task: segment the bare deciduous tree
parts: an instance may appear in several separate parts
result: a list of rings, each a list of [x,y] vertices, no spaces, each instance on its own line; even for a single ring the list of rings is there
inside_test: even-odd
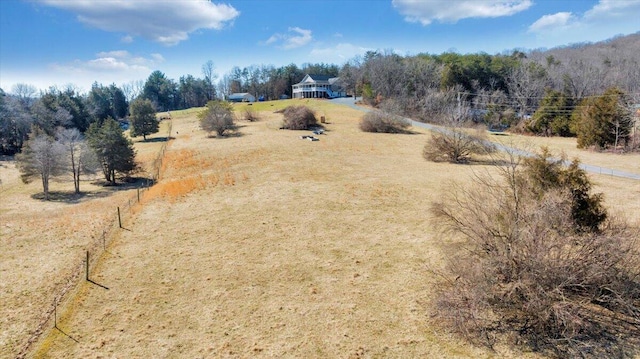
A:
[[[57,142],[51,137],[37,130],[32,130],[32,138],[25,143],[20,154],[16,155],[17,166],[21,174],[21,178],[24,183],[29,183],[35,178],[40,178],[42,183],[45,200],[49,200],[49,185],[50,179],[63,173],[65,169],[66,164],[64,155],[65,153],[63,146]]]
[[[95,173],[99,165],[97,158],[94,152],[89,148],[83,135],[75,128],[73,129],[59,129],[57,133],[57,141],[64,147],[69,162],[69,167],[72,172],[74,185],[74,189],[76,194],[80,193],[80,181],[82,173],[87,173],[91,174]]]
[[[12,155],[20,151],[29,134],[30,127],[33,122],[33,118],[29,115],[28,110],[21,104],[21,100],[15,96],[6,95],[0,91],[0,153]]]
[[[593,60],[589,58],[575,58],[564,64],[564,72],[563,77],[565,88],[574,99],[579,101],[588,96],[596,95],[604,90],[605,80],[608,71],[601,65],[593,63]]]
[[[514,68],[509,74],[507,78],[507,85],[510,95],[521,118],[522,119],[534,109],[538,104],[542,97],[547,80],[544,69],[536,63],[532,62],[528,62]]]
[[[12,86],[12,93],[18,97],[24,106],[30,105],[33,100],[38,92],[37,88],[33,85],[21,83],[18,83]]]
[[[207,100],[209,101],[214,100],[216,96],[215,89],[215,82],[217,78],[217,74],[215,72],[215,66],[212,60],[208,60],[205,64],[202,65],[202,72],[204,77],[204,81],[206,85]]]
[[[232,93],[232,79],[230,75],[226,74],[227,75],[222,76],[218,82],[217,85],[217,89],[220,96],[224,99]]]
[[[127,102],[129,103],[131,102],[137,97],[138,93],[135,93],[134,86],[134,81],[130,81],[130,82],[122,84],[120,87],[124,95]]]

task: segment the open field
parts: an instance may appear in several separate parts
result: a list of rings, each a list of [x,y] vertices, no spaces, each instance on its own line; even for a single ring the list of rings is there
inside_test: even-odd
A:
[[[117,206],[125,208],[136,195],[136,186],[104,187],[95,181],[101,179],[101,173],[88,177],[80,183],[81,195],[74,195],[71,179],[54,180],[50,185],[53,201],[41,202],[42,187],[38,180],[26,185],[22,183],[14,162],[5,158],[0,163],[0,296],[0,357],[14,357],[20,352],[50,311],[57,296],[76,282],[71,280],[84,272],[85,251],[101,248],[113,229],[117,227]],[[141,176],[146,173],[163,143],[159,140],[145,143],[135,142],[136,150],[143,169]],[[168,123],[161,123],[161,132],[150,138],[159,138],[166,135]]]
[[[125,222],[126,231],[115,227],[107,249],[91,268],[91,278],[108,289],[82,281],[58,309],[58,330],[49,328],[28,354],[34,357],[192,357],[342,357],[411,357],[448,358],[537,357],[503,347],[494,352],[469,346],[440,329],[430,316],[434,278],[429,269],[438,269],[446,255],[456,248],[453,242],[435,235],[429,222],[428,205],[447,189],[452,181],[467,182],[474,172],[492,169],[481,165],[459,166],[426,162],[420,154],[429,134],[418,128],[413,135],[362,134],[356,125],[363,113],[323,101],[293,100],[254,104],[250,106],[262,116],[260,122],[241,122],[240,135],[222,139],[208,138],[199,130],[194,111],[172,112],[172,139],[167,150],[159,183],[143,194],[141,204]],[[2,278],[0,357],[14,356],[38,320],[36,316],[52,304],[58,272],[75,270],[101,223],[113,223],[115,202],[128,200],[132,192],[122,191],[74,204],[56,202],[44,204],[30,197],[39,187],[20,185],[11,163],[3,162],[2,182],[0,274]],[[316,142],[298,139],[309,131],[279,131],[281,115],[272,112],[291,103],[308,105],[327,118],[326,133]],[[640,209],[640,182],[593,175],[597,191],[603,191],[607,205],[637,220]],[[148,163],[161,142],[152,142],[138,145],[139,157]]]

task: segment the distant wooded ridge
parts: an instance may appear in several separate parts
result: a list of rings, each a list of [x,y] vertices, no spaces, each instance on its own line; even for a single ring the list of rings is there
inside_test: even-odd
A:
[[[33,124],[52,134],[56,127],[76,128],[83,132],[94,122],[109,118],[122,119],[127,117],[129,104],[138,97],[149,99],[158,112],[204,106],[208,101],[225,97],[232,93],[245,92],[271,101],[286,95],[291,97],[292,85],[299,82],[307,74],[339,77],[348,95],[361,97],[365,102],[420,121],[437,123],[446,104],[454,98],[456,105],[465,105],[476,120],[491,125],[511,126],[531,117],[550,90],[560,94],[568,101],[555,110],[569,114],[585,99],[601,95],[611,88],[619,89],[632,104],[640,103],[640,32],[595,43],[578,44],[545,50],[520,51],[491,55],[485,53],[463,54],[456,53],[400,55],[387,51],[370,51],[349,61],[341,66],[325,63],[281,66],[257,65],[242,68],[236,67],[220,77],[214,73],[214,63],[210,61],[203,65],[201,79],[189,74],[170,80],[162,71],[154,71],[146,80],[132,81],[120,86],[95,83],[87,93],[81,93],[72,86],[62,89],[54,87],[40,93],[30,84],[17,84],[7,93],[0,88],[0,152],[6,154],[17,153]]]

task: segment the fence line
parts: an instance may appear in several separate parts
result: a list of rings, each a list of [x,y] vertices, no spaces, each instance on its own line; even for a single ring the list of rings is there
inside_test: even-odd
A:
[[[17,358],[25,358],[32,345],[37,341],[53,321],[53,327],[60,330],[57,325],[57,305],[63,301],[70,291],[84,280],[88,280],[91,268],[95,266],[105,252],[108,245],[114,237],[117,230],[123,228],[121,214],[124,213],[132,214],[132,208],[140,202],[141,195],[159,181],[161,173],[161,168],[168,144],[171,137],[172,125],[172,120],[169,120],[167,140],[162,144],[157,156],[152,163],[151,178],[146,181],[146,186],[140,185],[134,194],[125,199],[124,203],[114,209],[114,218],[101,228],[101,235],[94,236],[95,239],[88,244],[87,249],[82,252],[82,261],[72,269],[71,273],[63,280],[64,284],[62,288],[54,295],[53,305],[43,313],[40,321],[38,325],[23,347],[17,355]],[[104,288],[102,285],[92,282]],[[86,251],[87,257],[84,256]]]

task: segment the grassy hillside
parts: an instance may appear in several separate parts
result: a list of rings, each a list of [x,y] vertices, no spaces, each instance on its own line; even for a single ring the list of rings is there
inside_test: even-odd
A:
[[[496,353],[467,345],[440,328],[431,318],[434,276],[444,257],[457,250],[455,243],[433,232],[427,208],[454,181],[467,182],[475,172],[492,169],[481,165],[459,166],[426,162],[420,154],[429,134],[417,128],[412,135],[364,134],[356,126],[363,113],[325,101],[291,100],[235,105],[239,112],[250,106],[262,119],[257,122],[240,122],[240,135],[223,139],[209,138],[199,128],[195,109],[172,113],[172,132],[159,183],[142,194],[141,202],[126,218],[125,229],[115,228],[106,250],[91,269],[91,278],[109,290],[83,280],[58,309],[58,329],[48,328],[29,354],[38,357],[436,357],[447,358],[536,357],[500,346]],[[42,203],[28,197],[37,189],[2,179],[13,200],[2,206],[2,245],[2,273],[11,292],[3,291],[3,321],[2,356],[12,356],[37,321],[15,324],[32,312],[39,313],[51,305],[56,287],[36,278],[55,277],[56,269],[77,266],[89,240],[64,241],[66,232],[49,232],[44,239],[37,229],[44,208],[61,213],[57,223],[77,223],[68,216],[79,212],[90,217],[87,208],[111,206],[120,199],[113,195],[72,205],[65,203]],[[298,138],[310,132],[279,130],[282,115],[273,112],[291,104],[308,104],[327,119],[326,131],[316,143]],[[616,210],[639,214],[640,184],[604,176],[593,177]],[[87,236],[100,225],[77,222]],[[19,250],[19,243],[29,243],[28,251]],[[17,216],[18,210],[26,211],[30,217]]]

